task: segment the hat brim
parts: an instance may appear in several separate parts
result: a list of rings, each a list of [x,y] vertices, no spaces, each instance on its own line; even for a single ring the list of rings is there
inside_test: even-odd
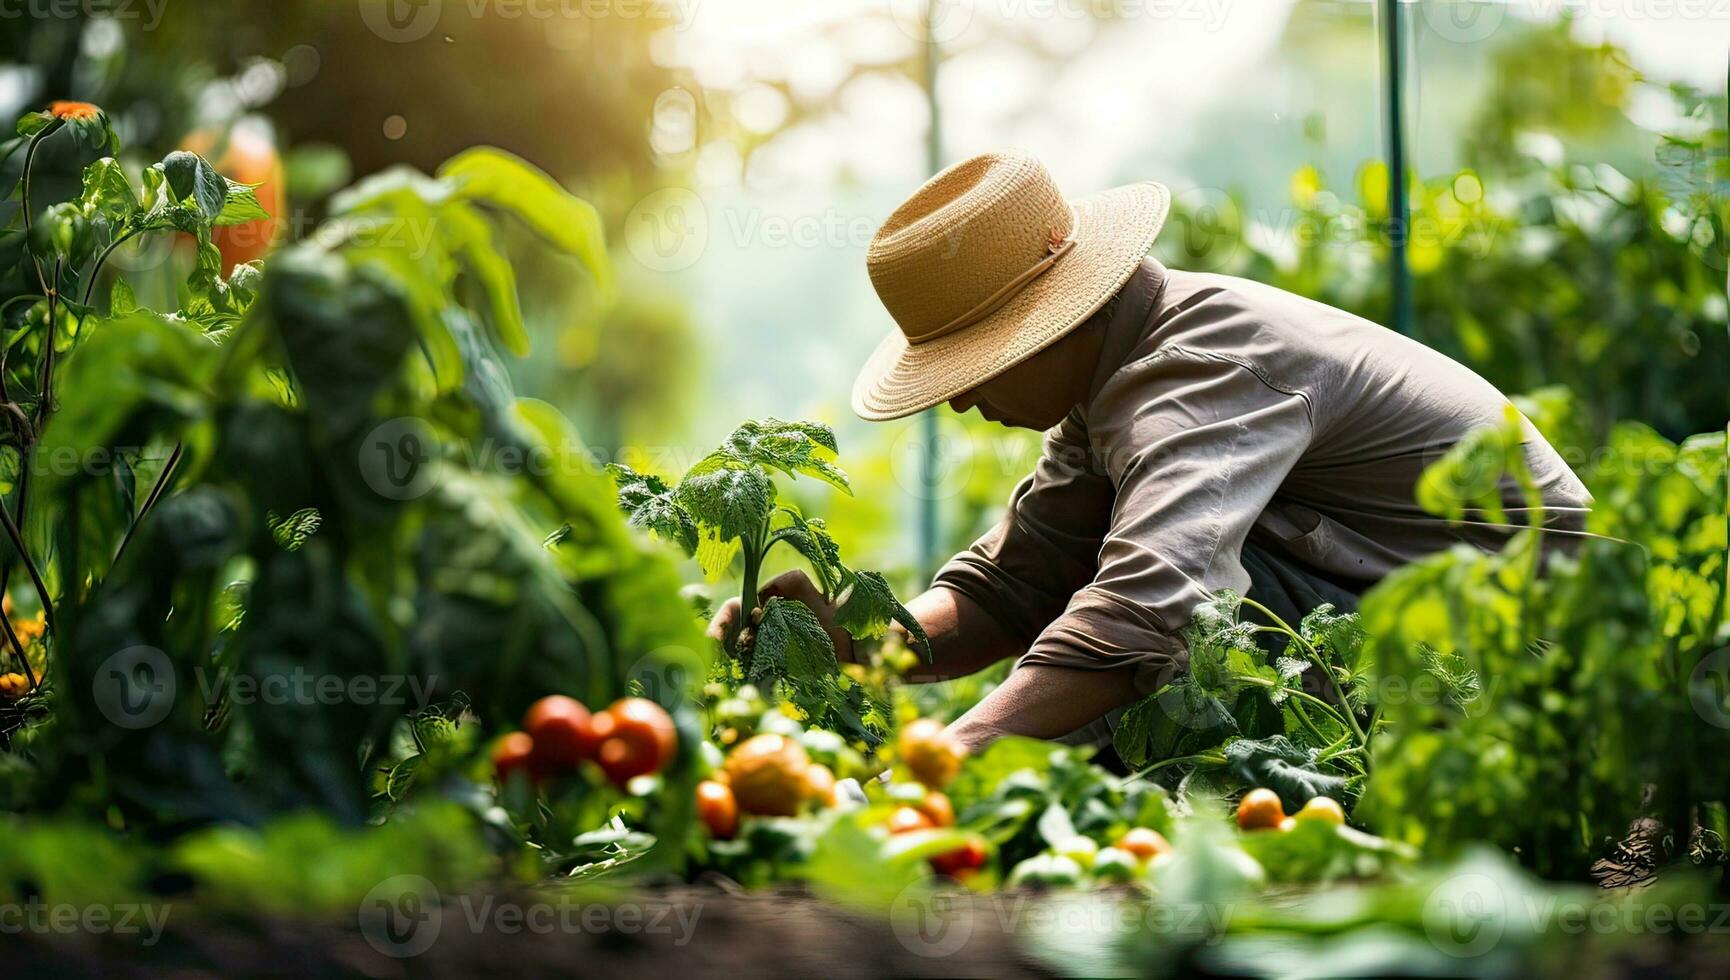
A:
[[[891,330],[858,374],[852,393],[852,407],[860,417],[874,422],[901,418],[941,404],[988,381],[1051,345],[1096,312],[1126,283],[1150,249],[1169,215],[1170,193],[1162,184],[1147,182],[1120,187],[1071,202],[1076,214],[1075,244],[1069,252],[986,318],[954,333],[912,346],[900,330]]]

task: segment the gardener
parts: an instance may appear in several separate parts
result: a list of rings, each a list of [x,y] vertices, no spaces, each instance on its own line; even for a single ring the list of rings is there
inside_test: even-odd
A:
[[[1018,655],[1018,668],[951,728],[971,748],[1008,734],[1048,738],[1105,735],[1113,713],[1172,679],[1188,662],[1181,634],[1196,604],[1219,588],[1246,592],[1292,623],[1323,601],[1349,611],[1366,588],[1403,564],[1460,542],[1493,551],[1507,542],[1509,526],[1442,521],[1413,503],[1419,475],[1468,431],[1502,423],[1508,399],[1469,369],[1397,333],[1338,310],[1250,280],[1169,269],[1146,256],[1168,214],[1169,192],[1157,183],[1138,183],[1068,203],[1038,161],[1014,152],[965,160],[934,177],[888,218],[866,253],[869,276],[897,326],[868,361],[853,389],[854,411],[868,420],[894,420],[944,403],[1010,426],[1047,431],[1042,459],[1012,495],[1002,522],[947,565],[910,607],[931,638],[935,679],[962,675]],[[1577,531],[1590,496],[1554,450],[1526,423],[1525,460],[1543,496],[1551,540]],[[844,661],[853,648],[819,591],[795,571],[763,590],[807,602],[824,620]],[[1521,490],[1504,477],[1501,496],[1515,520],[1523,511]],[[737,616],[737,601],[717,616],[717,631]]]

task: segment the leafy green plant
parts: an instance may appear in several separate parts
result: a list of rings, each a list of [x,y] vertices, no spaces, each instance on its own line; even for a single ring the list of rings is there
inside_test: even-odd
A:
[[[747,613],[725,646],[739,661],[744,682],[772,687],[783,684],[815,723],[874,740],[882,735],[886,720],[858,686],[840,674],[834,643],[813,611],[802,602],[775,596],[759,604],[759,577],[766,555],[781,544],[803,557],[826,601],[837,604],[837,624],[855,639],[881,638],[893,622],[905,627],[918,648],[929,654],[929,638],[880,573],[853,569],[842,561],[839,547],[820,518],[806,518],[796,506],[779,502],[773,473],[811,477],[850,493],[847,477],[834,462],[837,447],[833,431],[826,424],[769,420],[745,422],[674,485],[617,463],[607,467],[617,484],[619,502],[631,523],[681,547],[711,574],[720,574],[736,560],[741,560],[740,604]]]
[[[701,677],[704,657],[669,561],[644,549],[617,514],[607,482],[573,467],[516,465],[582,453],[581,440],[549,405],[515,397],[497,350],[527,351],[509,258],[495,245],[498,222],[510,219],[608,289],[612,280],[596,212],[520,159],[484,147],[454,157],[435,176],[399,169],[368,178],[331,200],[331,219],[303,241],[221,280],[208,228],[257,215],[251,193],[183,152],[146,171],[138,191],[109,157],[91,162],[79,197],[45,206],[19,184],[19,259],[53,286],[8,306],[3,391],[38,393],[9,403],[26,423],[2,428],[0,515],[48,618],[46,708],[5,757],[5,799],[37,811],[94,814],[118,830],[177,828],[208,822],[260,824],[281,811],[315,809],[349,827],[452,797],[491,820],[494,793],[482,746],[536,698],[555,691],[603,705],[656,677],[651,694],[673,713],[685,749],[660,776],[665,794],[585,800],[588,831],[625,806],[641,839],[683,841],[695,775],[696,724],[680,678]],[[118,241],[165,229],[197,240],[197,264],[173,311],[145,309],[118,277],[105,311],[97,299]],[[94,108],[57,123],[27,116],[21,150],[66,131],[112,152],[112,135]],[[148,659],[154,684],[142,721],[114,697],[114,656]],[[678,844],[637,849],[662,867],[678,861]],[[513,827],[498,827],[495,841],[538,853]],[[41,503],[17,521],[33,477]],[[294,678],[311,678],[336,696],[301,691]],[[572,831],[545,860],[571,855]],[[273,683],[291,696],[259,697]]]
[[[1114,746],[1121,757],[1143,775],[1185,773],[1194,786],[1265,786],[1278,792],[1292,810],[1314,795],[1348,800],[1371,766],[1370,745],[1384,724],[1370,702],[1364,631],[1356,614],[1338,614],[1330,604],[1311,611],[1295,629],[1261,604],[1226,590],[1198,606],[1185,634],[1191,656],[1189,672],[1130,707],[1115,732]],[[1284,653],[1274,658],[1257,639],[1270,634],[1283,640]],[[1244,619],[1246,611],[1261,621]]]
[[[1390,725],[1358,812],[1382,831],[1438,854],[1484,839],[1518,851],[1522,860],[1544,875],[1575,877],[1642,813],[1662,820],[1680,857],[1730,784],[1725,761],[1730,710],[1721,685],[1730,621],[1726,583],[1726,434],[1704,433],[1677,445],[1631,422],[1614,428],[1609,445],[1582,474],[1595,499],[1585,539],[1569,554],[1542,555],[1532,531],[1493,556],[1459,548],[1398,571],[1365,597],[1362,613],[1378,689],[1411,692],[1382,700]],[[1412,678],[1438,673],[1450,682],[1421,696]],[[1516,438],[1511,427],[1488,443]]]

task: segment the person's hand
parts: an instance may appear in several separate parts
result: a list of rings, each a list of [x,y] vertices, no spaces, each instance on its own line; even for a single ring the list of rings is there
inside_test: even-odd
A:
[[[803,571],[793,570],[782,574],[771,580],[760,590],[758,602],[762,603],[773,597],[779,597],[804,603],[811,609],[834,643],[837,659],[844,663],[853,662],[853,642],[851,636],[836,624],[836,606],[826,600],[822,592]],[[739,627],[741,619],[741,602],[734,597],[723,604],[711,621],[707,631],[709,636],[723,643],[727,643]]]

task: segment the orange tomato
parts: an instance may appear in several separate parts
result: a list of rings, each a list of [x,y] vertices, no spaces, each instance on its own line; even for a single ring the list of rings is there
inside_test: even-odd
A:
[[[1277,829],[1285,818],[1280,798],[1272,790],[1264,788],[1256,788],[1247,793],[1241,800],[1236,812],[1236,822],[1241,830]]]
[[[941,790],[959,771],[965,751],[959,742],[935,719],[916,719],[902,729],[899,740],[900,755],[915,777],[929,788]]]
[[[598,745],[595,758],[614,785],[622,786],[634,777],[660,771],[672,758],[677,749],[677,733],[671,718],[658,704],[643,698],[626,698],[615,702],[605,711],[591,718],[591,732]]]
[[[737,831],[739,812],[738,804],[732,791],[727,785],[711,780],[706,780],[698,784],[696,791],[696,805],[698,815],[714,837],[721,839],[731,838]]]
[[[983,866],[987,859],[987,853],[983,844],[971,840],[954,850],[930,858],[930,864],[936,873],[960,878]]]
[[[807,796],[825,806],[834,806],[836,801],[835,794],[836,781],[833,772],[825,765],[813,763],[806,768]]]
[[[532,776],[531,756],[534,748],[532,737],[522,732],[513,732],[500,739],[493,749],[491,758],[498,778],[501,784],[508,784],[513,773],[521,773]]]
[[[275,244],[285,224],[286,200],[282,162],[266,130],[244,125],[234,127],[225,152],[213,165],[219,172],[237,182],[257,185],[253,190],[255,197],[269,216],[241,224],[212,229],[212,240],[222,255],[225,276],[231,273],[234,266],[263,257]]]
[[[593,732],[591,714],[581,702],[563,695],[551,695],[536,701],[526,712],[521,727],[534,741],[533,764],[540,773],[555,773],[573,770],[584,760],[593,757],[599,743]]]
[[[804,749],[797,741],[778,734],[765,733],[754,736],[737,746],[729,755],[724,766],[727,779],[742,811],[758,815],[793,816],[810,792],[809,769],[811,765]]]
[[[30,689],[29,681],[25,674],[13,672],[11,673],[0,674],[0,696],[8,700],[16,700],[24,696]]]
[[[1135,827],[1124,833],[1115,846],[1129,853],[1141,861],[1145,862],[1160,854],[1173,852],[1172,846],[1163,835],[1152,829],[1143,827]]]
[[[891,834],[898,834],[920,830],[931,829],[935,826],[931,819],[919,810],[908,806],[902,806],[893,811],[887,825]]]
[[[916,807],[922,813],[936,826],[941,827],[953,826],[955,820],[954,808],[949,798],[939,790],[928,790]]]

